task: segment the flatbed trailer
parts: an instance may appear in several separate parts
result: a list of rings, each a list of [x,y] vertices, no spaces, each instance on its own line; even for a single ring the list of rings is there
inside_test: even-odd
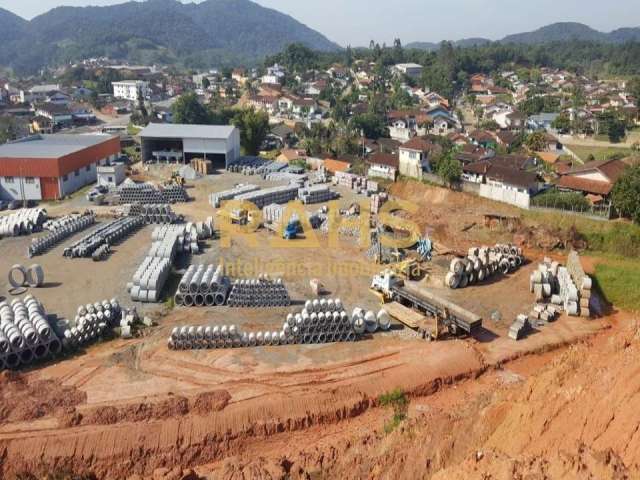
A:
[[[427,290],[410,284],[406,282],[402,286],[396,285],[391,287],[392,300],[402,305],[407,306],[424,313],[429,316],[436,318],[441,318],[452,334],[458,334],[463,332],[469,335],[474,335],[482,326],[482,318],[475,314],[443,298],[438,296]]]

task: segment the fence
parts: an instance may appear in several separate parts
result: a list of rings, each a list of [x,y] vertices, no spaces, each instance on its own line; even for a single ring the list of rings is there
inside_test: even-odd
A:
[[[555,198],[550,198],[544,195],[540,195],[533,198],[531,204],[532,208],[536,210],[561,212],[570,214],[583,216],[599,220],[610,220],[614,216],[612,204],[583,206],[579,205],[569,205]]]

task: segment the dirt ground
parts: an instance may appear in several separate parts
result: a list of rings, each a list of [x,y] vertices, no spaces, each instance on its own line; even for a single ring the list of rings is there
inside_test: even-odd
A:
[[[361,247],[351,240],[331,249],[322,237],[316,247],[272,246],[273,234],[261,232],[251,239],[234,237],[227,248],[217,240],[208,242],[202,254],[179,260],[178,270],[190,263],[214,263],[222,259],[242,276],[266,272],[283,278],[296,305],[286,309],[176,308],[167,312],[163,305],[145,308],[157,318],[157,326],[143,331],[141,338],[100,343],[76,356],[1,377],[5,385],[0,391],[0,477],[14,478],[22,472],[70,471],[95,474],[97,478],[188,478],[185,468],[209,478],[425,478],[442,469],[460,465],[477,445],[483,445],[497,422],[481,420],[494,395],[523,389],[574,344],[585,344],[619,330],[617,317],[592,320],[564,317],[518,342],[506,338],[506,331],[516,314],[529,311],[534,300],[528,289],[528,276],[544,253],[537,250],[527,251],[531,263],[507,277],[454,292],[443,287],[442,278],[448,256],[433,258],[423,285],[484,317],[484,332],[476,338],[427,343],[396,323],[390,332],[377,334],[354,343],[203,351],[169,351],[165,343],[173,326],[234,323],[244,330],[279,329],[287,313],[301,309],[300,303],[311,296],[309,278],[319,278],[332,297],[340,297],[348,310],[356,306],[372,310],[380,308],[376,297],[368,292],[372,274],[382,269],[367,260]],[[130,305],[125,286],[149,247],[151,227],[145,228],[118,246],[106,263],[62,258],[62,245],[36,260],[45,267],[47,286],[33,292],[52,314],[73,316],[78,304],[117,296]],[[484,228],[480,215],[488,210],[513,214],[512,208],[490,203],[469,204],[465,197],[438,189],[409,192],[421,207],[418,220],[438,244],[464,251],[471,245],[509,240],[513,232]],[[260,183],[257,178],[225,173],[200,180],[189,191],[194,201],[174,208],[194,221],[214,214],[207,195],[241,182]],[[401,388],[411,397],[410,421],[399,431],[387,436],[381,429],[390,412],[378,406],[378,396],[395,388]],[[0,239],[0,272],[17,262],[31,263],[25,258],[29,238]],[[408,471],[402,435],[411,435],[413,450],[418,438],[435,449],[423,448],[419,461]],[[506,448],[497,439],[490,445],[497,465],[530,449]],[[35,400],[16,414],[9,413],[21,395]],[[345,205],[356,199],[354,193],[340,189]],[[500,397],[499,407],[507,411],[508,401]],[[462,433],[466,427],[472,429],[467,439]],[[62,213],[65,205],[57,205],[54,211]],[[74,401],[58,402],[61,395]],[[517,397],[524,406],[527,398]]]

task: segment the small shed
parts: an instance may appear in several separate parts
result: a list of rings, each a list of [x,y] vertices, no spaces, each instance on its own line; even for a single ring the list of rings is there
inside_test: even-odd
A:
[[[126,168],[124,163],[114,163],[97,167],[97,186],[113,187],[114,188],[121,184],[126,179]]]

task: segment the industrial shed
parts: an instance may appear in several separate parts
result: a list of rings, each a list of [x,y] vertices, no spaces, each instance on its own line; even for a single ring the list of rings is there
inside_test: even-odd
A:
[[[120,153],[120,138],[108,135],[88,135],[56,134],[54,135],[34,135],[0,146],[0,198],[4,200],[57,200],[97,181],[97,167],[117,159]]]
[[[151,124],[144,129],[139,134],[141,140],[143,161],[148,161],[188,163],[194,158],[202,158],[212,161],[214,168],[221,169],[226,168],[228,164],[236,160],[240,154],[240,137],[239,130],[232,126],[169,124]]]

